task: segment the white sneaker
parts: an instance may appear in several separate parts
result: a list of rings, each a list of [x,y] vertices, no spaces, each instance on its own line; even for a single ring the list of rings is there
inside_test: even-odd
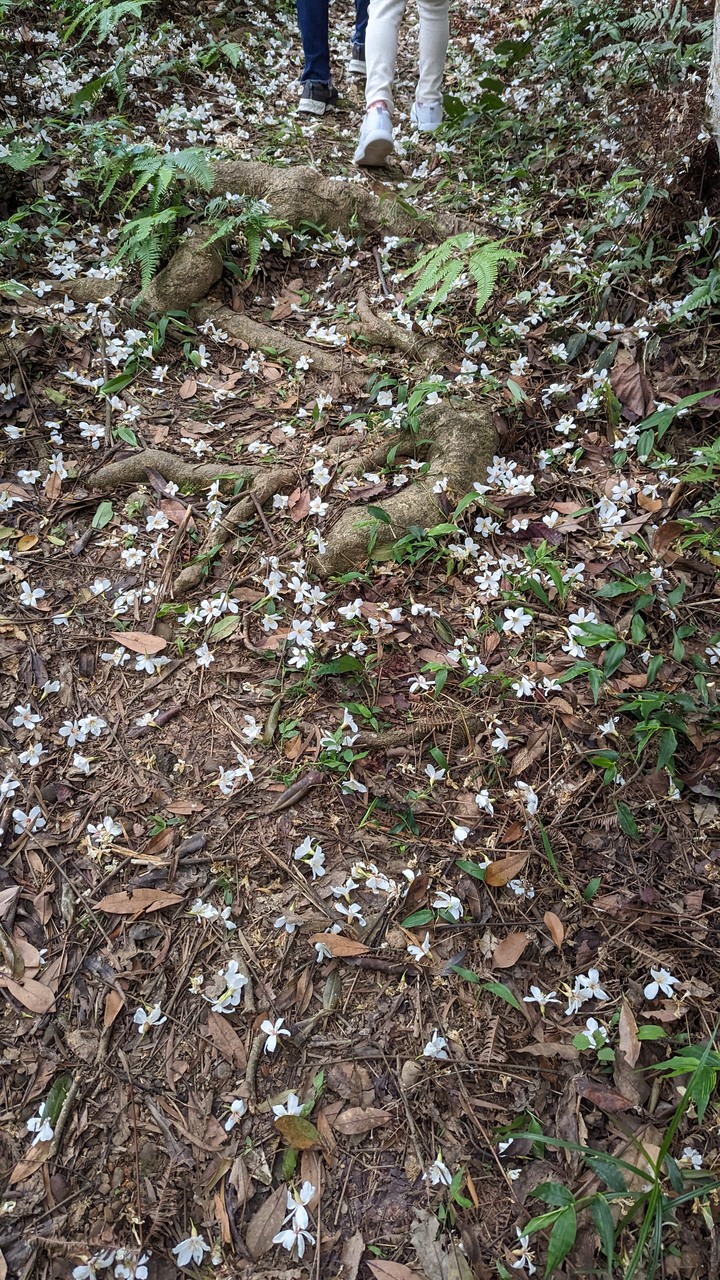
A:
[[[388,157],[394,150],[392,121],[388,109],[376,106],[369,109],[364,118],[357,148],[354,155],[354,164],[372,167],[384,165]]]
[[[414,103],[411,109],[410,118],[413,125],[421,131],[426,132],[435,132],[442,123],[443,115],[443,107],[441,102],[426,104]]]

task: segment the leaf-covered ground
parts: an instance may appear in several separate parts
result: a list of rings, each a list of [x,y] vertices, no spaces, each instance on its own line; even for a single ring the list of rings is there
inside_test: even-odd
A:
[[[350,5],[332,8],[341,112],[311,123],[295,115],[300,48],[292,7],[125,4],[4,5],[0,385],[0,1002],[2,1013],[0,1276],[109,1277],[196,1275],[404,1280],[515,1274],[708,1277],[718,1273],[720,1157],[716,1116],[720,790],[718,547],[718,161],[702,125],[711,7],[584,3],[453,7],[446,124],[432,139],[408,132],[417,27],[407,15],[399,87],[401,155],[390,174],[359,175],[351,166],[363,88],[345,74]],[[324,232],[323,215],[293,234],[254,199],[217,197],[208,210],[207,156],[316,166],[326,176],[400,194],[407,208],[455,215],[517,255],[479,316],[466,271],[437,309],[429,292],[405,305],[428,238]],[[213,300],[340,358],[334,372],[250,346],[190,312],[151,319],[129,303],[193,220],[220,229],[226,266]],[[437,404],[490,414],[500,440],[493,463],[461,492],[436,482],[437,523],[389,543],[382,499],[424,479],[423,413]],[[95,473],[143,448],[215,465],[220,478],[193,491],[153,465],[142,480],[99,491]],[[374,557],[362,568],[320,578],[316,560],[347,504],[361,503]],[[240,463],[283,468],[284,485],[212,551],[237,494],[221,472]],[[375,312],[444,353],[420,371],[400,353],[375,346],[356,316],[361,288]],[[184,594],[172,585],[201,553],[199,584]],[[377,460],[349,477],[341,461],[360,450]],[[395,447],[401,431],[415,435],[415,457]]]

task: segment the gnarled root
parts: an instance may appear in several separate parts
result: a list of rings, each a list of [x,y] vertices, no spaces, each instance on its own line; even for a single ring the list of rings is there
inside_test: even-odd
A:
[[[338,373],[341,368],[342,358],[338,353],[287,335],[284,331],[258,322],[243,314],[239,314],[224,306],[206,304],[196,308],[196,316],[201,321],[210,320],[219,328],[247,343],[253,349],[269,348],[295,361],[303,357],[312,362],[313,368],[325,373]]]
[[[188,565],[178,574],[173,586],[173,594],[175,598],[182,596],[199,584],[203,577],[207,560],[231,539],[241,526],[257,514],[257,509],[282,489],[291,487],[294,482],[294,473],[290,468],[278,466],[257,474],[251,491],[240,498],[224,515],[219,523],[207,535],[194,562]]]
[[[349,232],[358,224],[366,231],[382,229],[400,236],[444,239],[468,226],[467,221],[448,215],[415,213],[396,199],[392,188],[380,198],[359,183],[339,181],[323,177],[317,170],[307,166],[280,167],[257,161],[230,160],[214,162],[213,167],[214,180],[213,195],[222,195],[229,192],[266,199],[273,215],[295,230],[303,223],[321,223],[327,228]]]
[[[376,346],[391,349],[409,356],[422,364],[437,369],[446,366],[448,353],[443,344],[408,330],[373,312],[371,308],[365,291],[360,289],[358,293],[357,308],[362,325],[355,330]]]
[[[220,278],[223,268],[223,260],[219,242],[207,245],[212,232],[208,227],[196,227],[184,238],[168,263],[153,279],[137,300],[144,312],[162,314],[172,311],[186,311],[192,305],[205,297],[211,288]]]
[[[97,490],[114,490],[123,485],[145,482],[150,471],[158,472],[162,477],[193,493],[207,489],[216,480],[245,483],[255,478],[263,469],[244,464],[235,466],[218,463],[190,463],[172,452],[156,449],[144,449],[102,467],[89,478],[90,487]]]
[[[381,523],[378,530],[382,544],[399,539],[413,526],[427,528],[445,519],[438,495],[432,491],[436,483],[446,481],[450,493],[460,497],[470,490],[474,482],[484,479],[486,469],[497,449],[498,437],[488,409],[478,405],[470,409],[444,404],[425,411],[421,416],[419,448],[427,448],[428,471],[420,480],[376,504],[388,515],[389,523]],[[367,559],[370,531],[378,528],[378,522],[361,506],[347,509],[327,535],[325,552],[316,556],[314,566],[322,576],[358,567]],[[407,454],[411,438],[407,436],[402,452]]]

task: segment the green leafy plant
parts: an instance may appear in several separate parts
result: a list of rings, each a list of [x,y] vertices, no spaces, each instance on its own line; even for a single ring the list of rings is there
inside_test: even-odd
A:
[[[589,1210],[605,1257],[608,1280],[619,1274],[626,1280],[642,1275],[645,1280],[653,1280],[659,1272],[667,1228],[677,1226],[677,1211],[684,1205],[706,1207],[710,1196],[720,1189],[720,1179],[694,1171],[684,1171],[670,1153],[686,1110],[693,1102],[701,1123],[720,1075],[720,1055],[712,1047],[712,1040],[702,1046],[684,1046],[675,1057],[652,1068],[668,1078],[687,1077],[686,1089],[666,1129],[658,1154],[645,1148],[640,1140],[628,1132],[629,1144],[637,1154],[637,1163],[579,1144],[538,1134],[534,1129],[513,1133],[513,1137],[530,1140],[539,1148],[550,1147],[578,1153],[605,1189],[578,1196],[560,1182],[545,1182],[529,1193],[549,1206],[547,1211],[532,1218],[523,1229],[524,1240],[550,1230],[544,1276],[547,1280],[571,1251],[576,1241],[578,1214]],[[627,1237],[631,1229],[635,1232],[633,1240]]]
[[[466,272],[470,275],[476,286],[476,311],[479,315],[491,297],[501,262],[513,267],[518,256],[498,241],[488,241],[473,232],[465,232],[450,237],[424,255],[413,266],[403,270],[402,275],[418,275],[417,279],[406,299],[406,304],[411,305],[431,294],[427,309],[430,314],[446,301],[453,289]]]
[[[67,8],[68,16],[62,31],[63,39],[68,44],[72,38],[75,47],[83,42],[92,34],[95,43],[102,43],[119,26],[123,19],[129,17],[139,20],[144,17],[144,10],[154,4],[156,0],[121,0],[117,3],[109,4],[104,0],[95,0],[89,5],[77,0]]]

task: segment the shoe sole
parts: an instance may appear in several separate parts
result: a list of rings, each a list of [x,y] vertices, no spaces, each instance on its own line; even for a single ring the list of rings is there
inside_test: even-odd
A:
[[[351,59],[348,65],[348,71],[352,74],[363,76],[366,76],[366,62],[355,59]]]
[[[359,166],[374,167],[380,167],[384,165],[387,159],[394,151],[393,141],[384,134],[377,133],[369,135],[357,149],[354,156],[354,163]]]
[[[301,99],[296,110],[300,113],[313,115],[319,117],[323,116],[327,113],[337,109],[337,105],[333,103],[325,103],[310,99]]]

